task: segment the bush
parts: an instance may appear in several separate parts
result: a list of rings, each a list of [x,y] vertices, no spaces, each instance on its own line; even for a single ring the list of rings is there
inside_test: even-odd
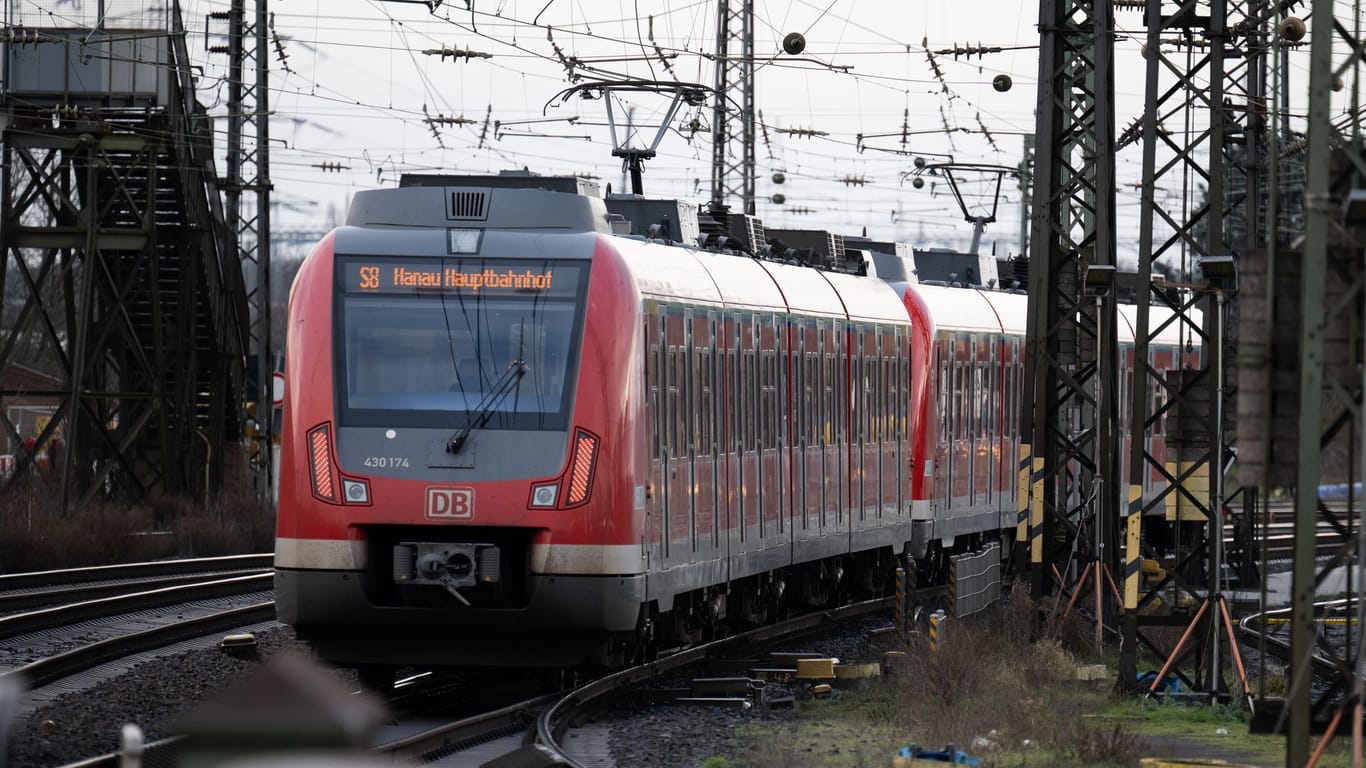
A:
[[[208,556],[270,551],[273,545],[274,511],[263,509],[248,492],[225,492],[207,508],[186,498],[152,495],[136,505],[95,500],[69,511],[62,508],[56,479],[36,478],[24,487],[13,489],[0,498],[0,572],[22,572],[141,561],[176,557]]]

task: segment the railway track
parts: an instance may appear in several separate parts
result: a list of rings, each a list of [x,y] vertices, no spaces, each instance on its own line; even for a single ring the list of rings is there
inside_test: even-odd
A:
[[[173,560],[0,575],[0,615],[75,602],[200,582],[213,577],[226,577],[271,573],[273,565],[273,554],[251,554],[243,555]]]
[[[221,631],[273,620],[273,577],[266,554],[11,575],[0,577],[0,605],[8,615],[0,616],[0,675],[21,679],[29,689],[39,689],[113,660]]]
[[[1344,671],[1338,664],[1349,658],[1349,636],[1357,634],[1356,602],[1344,599],[1317,601],[1314,609],[1316,645],[1310,657],[1317,678],[1332,680]],[[1285,663],[1291,661],[1291,643],[1290,636],[1292,608],[1287,607],[1248,615],[1239,621],[1239,630],[1247,644],[1259,647],[1264,642],[1267,653]]]
[[[491,703],[483,711],[431,727],[420,727],[416,724],[432,721],[430,712],[402,719],[390,728],[373,751],[380,762],[449,766],[496,765],[577,766],[581,764],[564,742],[578,724],[584,724],[638,684],[699,667],[710,660],[751,654],[755,646],[800,640],[844,622],[891,610],[895,599],[889,597],[802,616],[666,655],[655,661],[591,680],[566,692],[534,692],[505,704]],[[182,739],[173,737],[147,744],[143,756],[148,764],[168,764]],[[119,765],[119,756],[110,754],[71,764],[66,768],[112,768]],[[947,595],[946,587],[921,588],[916,595],[921,604],[942,601]],[[400,689],[399,697],[411,696]]]
[[[1288,501],[1275,501],[1267,505],[1257,520],[1257,529],[1252,545],[1254,556],[1260,558],[1264,539],[1265,543],[1265,561],[1292,559],[1294,552],[1294,505]],[[1320,557],[1332,554],[1342,541],[1342,535],[1326,521],[1316,521],[1315,554]],[[1226,522],[1223,529],[1226,548],[1236,545],[1238,535],[1233,524]]]
[[[886,598],[844,606],[835,610],[815,612],[671,654],[666,657],[593,680],[566,693],[534,697],[479,715],[450,723],[380,746],[376,751],[386,760],[453,766],[481,764],[495,759],[506,765],[578,766],[582,765],[564,744],[566,735],[579,724],[588,722],[608,707],[611,701],[639,684],[706,664],[710,660],[734,656],[739,649],[751,650],[754,646],[798,640],[837,624],[892,610],[895,598]],[[922,601],[940,599],[947,593],[943,588],[920,589],[918,597]]]

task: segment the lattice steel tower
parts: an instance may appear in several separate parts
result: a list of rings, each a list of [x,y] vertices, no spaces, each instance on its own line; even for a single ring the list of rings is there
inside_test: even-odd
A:
[[[713,113],[713,153],[711,187],[711,200],[715,203],[725,203],[737,197],[743,202],[744,214],[755,214],[756,179],[753,32],[753,0],[719,0],[717,16],[715,103]]]
[[[1105,614],[1114,612],[1105,583],[1112,578],[1120,481],[1117,450],[1116,326],[1113,287],[1115,268],[1114,195],[1113,21],[1110,4],[1078,0],[1044,0],[1040,5],[1040,71],[1031,216],[1025,403],[1033,405],[1022,412],[1017,556],[1022,567],[1027,559],[1036,597],[1051,593],[1055,566],[1065,585],[1089,579]]]
[[[232,0],[230,11],[214,13],[211,18],[228,21],[228,44],[212,50],[229,55],[228,129],[224,193],[226,221],[232,232],[232,248],[238,253],[246,275],[251,328],[249,354],[253,356],[248,368],[256,373],[256,391],[247,393],[247,399],[256,401],[257,445],[253,462],[255,489],[262,502],[271,497],[272,475],[272,450],[273,350],[271,341],[270,232],[269,111],[268,21],[267,0],[255,0],[254,20],[249,25],[244,0]]]

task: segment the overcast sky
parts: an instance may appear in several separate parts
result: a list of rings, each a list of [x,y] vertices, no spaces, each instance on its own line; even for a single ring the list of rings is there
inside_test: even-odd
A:
[[[565,59],[579,60],[573,72],[586,80],[624,77],[713,84],[716,2],[518,0],[446,0],[430,11],[426,3],[367,0],[273,0],[272,101],[272,167],[277,225],[317,227],[356,190],[393,185],[402,171],[480,173],[525,166],[538,173],[590,173],[619,192],[624,186],[620,160],[612,157],[603,100],[555,100],[570,83]],[[1034,131],[1037,72],[1037,7],[997,0],[934,2],[895,0],[755,0],[756,99],[765,127],[758,147],[759,215],[769,226],[818,227],[923,245],[966,246],[971,230],[942,176],[917,189],[907,177],[915,155],[932,164],[947,162],[1016,167],[1025,135]],[[680,112],[645,170],[646,194],[704,201],[709,196],[711,109]],[[227,25],[205,17],[228,6],[227,0],[182,0],[192,53],[202,64],[200,99],[221,115],[226,107],[227,59],[205,49],[221,42]],[[1020,210],[1016,179],[1002,178],[1000,198],[990,193],[998,174],[963,174],[963,192],[974,216],[997,212],[984,241],[1004,255],[1018,250]],[[1117,13],[1117,131],[1142,113],[1141,12]],[[1119,153],[1121,256],[1135,254],[1140,147],[1136,144]],[[28,22],[89,24],[98,4],[68,0],[10,0]],[[619,122],[630,109],[635,145],[651,141],[671,97],[639,94],[616,106]],[[136,24],[152,4],[106,0],[110,24]],[[805,35],[807,48],[798,57],[782,54],[782,38],[793,31]],[[1294,87],[1303,90],[1307,50],[1292,57]],[[968,46],[1001,49],[978,56],[933,52]],[[425,53],[445,47],[489,56],[447,57]],[[467,118],[473,123],[431,127],[425,118]],[[992,87],[998,74],[1013,80],[1004,93]]]

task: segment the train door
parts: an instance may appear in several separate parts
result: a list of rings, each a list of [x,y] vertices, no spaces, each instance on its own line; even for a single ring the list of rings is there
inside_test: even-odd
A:
[[[783,479],[782,474],[780,420],[779,342],[774,315],[760,317],[758,347],[759,352],[760,406],[759,442],[760,462],[760,534],[766,548],[777,546],[782,533],[781,516],[783,508]]]
[[[821,364],[820,414],[819,443],[822,458],[820,522],[821,536],[838,529],[840,499],[839,468],[840,462],[836,428],[836,414],[839,410],[838,384],[836,320],[819,320],[818,330]]]
[[[977,449],[980,436],[980,390],[981,366],[979,360],[980,340],[974,335],[966,335],[966,354],[964,360],[964,375],[965,389],[963,393],[965,417],[963,443],[966,453],[967,505],[969,509],[975,508],[980,502],[980,467],[982,462]]]
[[[955,385],[953,394],[956,408],[956,417],[954,435],[954,490],[955,504],[960,507],[959,514],[966,514],[964,507],[971,507],[972,472],[971,427],[973,420],[971,407],[972,381],[972,340],[970,334],[960,333],[956,335],[954,347]]]
[[[733,575],[744,551],[745,540],[740,504],[741,494],[740,407],[744,400],[740,393],[738,352],[739,326],[736,315],[732,312],[724,316],[718,341],[721,365],[721,381],[720,412],[722,419],[718,429],[718,443],[721,452],[722,486],[720,497],[723,510],[721,516],[727,553]]]
[[[974,454],[978,462],[975,479],[978,496],[977,507],[991,508],[995,498],[992,479],[997,464],[991,441],[993,417],[992,398],[994,391],[992,370],[995,344],[988,337],[980,337],[977,342],[976,381],[977,390],[974,394],[974,404],[977,414],[974,441]]]
[[[664,509],[666,542],[665,564],[669,567],[689,562],[693,557],[693,548],[690,541],[693,529],[691,494],[691,473],[688,382],[687,325],[685,311],[676,306],[665,309],[664,326],[666,351],[665,370],[667,385],[667,448]]]
[[[758,329],[753,315],[746,312],[741,319],[739,331],[739,391],[740,501],[742,524],[741,537],[743,550],[748,554],[762,549],[763,543],[760,537],[760,477],[758,447],[759,400],[757,338]]]
[[[661,535],[664,528],[661,524],[663,511],[664,483],[666,470],[664,457],[665,409],[664,395],[661,389],[664,352],[662,345],[662,320],[656,303],[652,300],[647,303],[644,316],[646,347],[646,392],[649,417],[648,423],[651,463],[648,483],[651,491],[647,496],[646,513],[647,517],[644,547],[648,572],[667,554],[667,536]]]
[[[809,529],[806,511],[806,491],[805,446],[803,424],[809,402],[804,362],[806,329],[807,325],[804,318],[790,318],[787,324],[788,332],[787,359],[785,363],[789,371],[788,383],[790,388],[788,419],[788,439],[787,448],[789,475],[790,511],[791,515],[789,529],[793,542],[806,541]]]
[[[939,427],[939,439],[933,449],[935,457],[935,497],[943,502],[945,514],[952,505],[952,483],[953,461],[952,439],[954,426],[952,389],[954,384],[953,373],[951,333],[935,340],[938,388],[936,393]]]
[[[879,447],[881,488],[880,500],[883,519],[888,522],[898,517],[901,509],[901,480],[905,464],[901,462],[900,437],[900,415],[906,395],[906,389],[901,377],[902,372],[899,353],[904,336],[902,327],[895,326],[881,335],[880,341],[882,377],[884,382],[880,431],[881,442]]]
[[[801,350],[802,376],[801,393],[802,401],[799,434],[799,461],[803,487],[802,510],[804,537],[814,538],[821,536],[821,515],[823,492],[823,457],[820,439],[822,389],[820,373],[822,362],[819,321],[807,320],[803,323]]]
[[[694,552],[698,561],[715,560],[717,555],[716,450],[714,442],[715,422],[714,405],[715,401],[714,358],[715,312],[708,310],[696,310],[691,312],[690,323],[691,374],[689,387],[693,409],[692,432],[692,486],[694,517]]]
[[[1008,337],[1002,337],[997,344],[998,349],[999,365],[993,375],[998,381],[999,394],[995,401],[999,415],[996,421],[995,444],[998,456],[997,474],[994,480],[997,490],[997,510],[1003,515],[1013,514],[1015,509],[1013,467],[1013,460],[1017,455],[1012,436],[1014,432],[1011,419],[1013,404],[1013,389],[1015,366],[1013,343]]]
[[[851,401],[851,377],[852,333],[850,324],[846,322],[836,331],[835,364],[835,389],[833,402],[834,440],[837,458],[836,464],[837,500],[834,506],[836,510],[836,529],[842,533],[847,533],[852,523],[851,482],[851,442],[850,437]]]
[[[881,449],[882,407],[886,399],[886,383],[882,375],[881,328],[875,326],[867,329],[864,336],[865,436],[863,452],[864,491],[863,506],[870,527],[881,525]]]
[[[870,455],[874,438],[871,429],[876,397],[877,382],[875,376],[876,351],[873,346],[874,332],[871,327],[863,326],[855,330],[858,353],[853,365],[855,390],[853,399],[855,416],[851,431],[853,446],[853,459],[856,469],[850,473],[857,477],[853,482],[856,530],[863,531],[876,525],[874,508],[870,501],[877,482],[877,472],[874,455]]]

